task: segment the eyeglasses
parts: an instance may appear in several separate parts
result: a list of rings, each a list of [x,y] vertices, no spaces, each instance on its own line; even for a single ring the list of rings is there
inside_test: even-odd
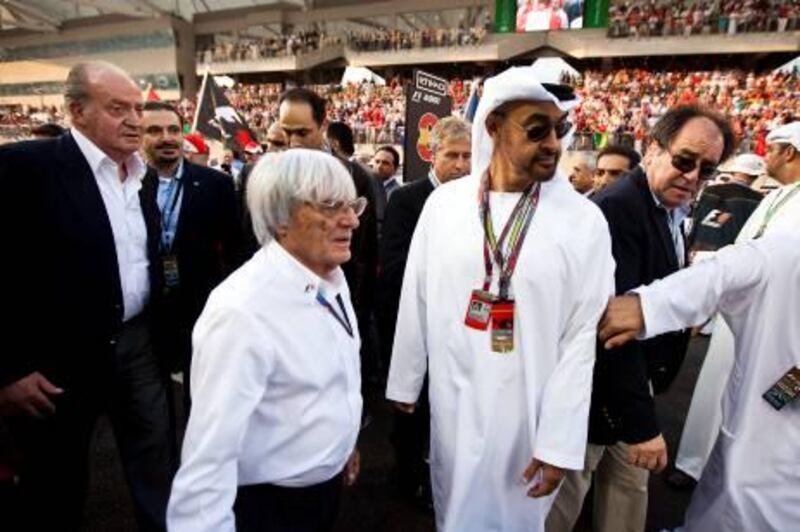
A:
[[[569,120],[562,120],[555,123],[548,121],[541,122],[528,126],[523,126],[508,118],[508,121],[525,131],[527,138],[532,142],[540,142],[549,136],[552,130],[554,131],[557,139],[561,139],[567,135],[574,125]]]
[[[360,217],[365,211],[369,201],[364,197],[359,197],[354,200],[348,201],[336,200],[332,200],[317,202],[307,202],[308,204],[317,209],[326,215],[333,216],[342,215],[347,213],[351,209],[357,217]]]
[[[706,162],[687,156],[679,154],[673,154],[667,151],[671,158],[671,163],[674,168],[684,174],[689,174],[699,167],[699,180],[704,181],[709,180],[716,174],[717,164]]]

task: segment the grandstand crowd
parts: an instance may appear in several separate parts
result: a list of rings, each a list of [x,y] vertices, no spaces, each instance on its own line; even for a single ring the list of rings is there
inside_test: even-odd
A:
[[[794,31],[800,29],[800,5],[794,0],[769,0],[677,1],[655,0],[627,0],[610,6],[608,36],[613,37],[636,37],[714,34],[726,34],[730,35],[749,32],[776,32]]]
[[[474,27],[459,27],[426,29],[414,31],[391,30],[387,29],[364,32],[348,32],[342,35],[328,35],[315,31],[291,33],[277,37],[243,37],[232,40],[224,40],[199,47],[197,58],[199,63],[251,61],[281,57],[297,56],[319,50],[325,47],[344,44],[350,49],[357,52],[379,52],[462,46],[474,46],[483,43],[488,33],[485,25]]]
[[[642,69],[619,69],[608,72],[590,70],[583,72],[582,77],[570,80],[584,101],[576,110],[576,131],[573,148],[577,150],[598,150],[609,144],[625,144],[640,150],[647,131],[666,110],[674,105],[695,103],[719,109],[729,117],[740,142],[740,150],[764,155],[766,151],[765,136],[770,129],[800,114],[800,73],[773,72],[758,74],[738,70],[690,71],[653,71]],[[352,128],[356,144],[402,144],[406,125],[404,87],[408,80],[395,76],[382,85],[372,82],[316,85],[312,88],[328,101],[328,121],[346,122]],[[231,102],[259,138],[264,137],[270,124],[276,121],[279,97],[284,87],[276,83],[240,84],[226,91]],[[43,109],[17,107],[0,113],[0,137],[21,138],[36,124],[51,122],[64,124],[64,111],[54,107]],[[475,80],[455,78],[449,83],[453,114],[463,116]],[[195,110],[193,102],[185,100],[179,107],[190,124]]]

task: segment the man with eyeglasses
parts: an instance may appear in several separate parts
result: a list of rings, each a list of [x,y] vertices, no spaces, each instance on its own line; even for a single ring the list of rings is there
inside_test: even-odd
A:
[[[359,164],[337,157],[345,167],[353,180],[358,195],[368,199],[368,204],[351,241],[351,259],[342,266],[350,288],[360,330],[365,339],[362,345],[362,358],[365,373],[375,373],[377,355],[371,347],[373,343],[369,338],[377,273],[378,247],[378,233],[375,194],[373,179],[367,170]],[[327,125],[326,110],[326,101],[312,90],[305,88],[294,88],[286,91],[281,95],[279,103],[279,123],[287,142],[289,148],[306,148],[320,150],[335,154],[326,140],[324,134]]]
[[[471,175],[444,184],[433,191],[425,204],[413,236],[407,260],[386,395],[401,411],[414,412],[428,373],[431,422],[430,463],[437,529],[444,532],[503,530],[542,532],[552,497],[567,469],[583,469],[597,322],[613,289],[613,264],[609,234],[600,212],[572,188],[565,175],[557,172],[558,159],[572,127],[567,114],[580,102],[569,87],[539,83],[532,67],[516,67],[487,80],[473,123]]]
[[[194,399],[182,451],[182,463],[173,483],[167,518],[171,532],[246,532],[329,531],[336,521],[342,486],[355,483],[359,470],[358,438],[363,405],[360,389],[359,353],[360,336],[341,265],[351,258],[351,239],[368,202],[359,196],[346,169],[332,156],[317,150],[298,149],[266,154],[251,174],[248,200],[256,236],[261,246],[251,259],[219,285],[211,295],[194,329],[191,377]]]
[[[602,149],[597,156],[597,161],[593,181],[594,190],[593,195],[618,181],[620,177],[634,169],[641,162],[641,156],[634,150],[626,146],[614,144],[615,145],[609,145]]]
[[[584,471],[569,473],[548,517],[547,532],[572,531],[594,475],[593,531],[602,532],[644,531],[647,510],[647,491],[649,471],[661,472],[667,464],[667,450],[655,412],[653,393],[663,392],[672,381],[685,355],[689,337],[687,332],[674,332],[607,351],[598,346],[593,385],[587,454]],[[712,178],[718,164],[734,151],[734,135],[726,120],[708,110],[692,106],[681,106],[669,110],[653,127],[649,146],[643,164],[597,195],[594,200],[608,220],[616,268],[616,293],[621,294],[669,275],[686,265],[686,252],[682,222],[703,181]]]

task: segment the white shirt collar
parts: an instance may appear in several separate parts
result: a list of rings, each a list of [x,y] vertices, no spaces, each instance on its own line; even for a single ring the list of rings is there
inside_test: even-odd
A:
[[[157,171],[158,176],[160,181],[168,181],[174,179],[180,180],[182,176],[184,168],[184,160],[185,159],[181,158],[177,169],[174,176],[165,176],[161,174],[161,173]]]
[[[111,158],[87,137],[74,127],[71,127],[70,132],[83,155],[86,159],[93,173],[97,175],[100,169],[103,164],[110,164],[116,167],[117,165]],[[135,152],[124,161],[128,174],[128,179],[139,181],[144,177],[146,170],[146,165],[139,154]]]
[[[431,182],[435,188],[442,184],[441,183],[441,182],[435,173],[434,168],[431,166],[429,170],[428,177]]]
[[[327,279],[323,279],[308,268],[281,246],[275,239],[266,244],[265,256],[277,263],[279,270],[288,277],[292,287],[296,287],[297,291],[302,291],[309,300],[315,300],[319,291],[327,299],[331,299],[342,291],[345,279],[341,268],[336,268]]]

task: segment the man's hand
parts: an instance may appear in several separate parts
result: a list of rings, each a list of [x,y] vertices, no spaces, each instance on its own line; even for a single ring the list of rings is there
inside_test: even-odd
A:
[[[527,495],[533,498],[537,498],[549,495],[558,487],[565,474],[565,470],[543,462],[534,457],[523,474],[523,479],[526,485],[531,483],[536,476],[537,472],[541,471],[541,479],[528,490]]]
[[[62,394],[63,390],[55,386],[39,372],[35,372],[0,389],[0,414],[5,416],[20,415],[42,418],[46,415],[54,414],[56,409],[50,398]]]
[[[360,472],[360,454],[357,448],[355,449],[348,460],[344,470],[343,481],[345,486],[352,486],[356,482]]]
[[[414,403],[406,403],[394,401],[393,403],[395,408],[400,411],[406,414],[413,414],[415,410],[416,406]]]
[[[629,445],[629,453],[628,460],[630,464],[657,473],[662,472],[668,463],[666,443],[662,435],[658,436],[650,440],[641,443]]]
[[[644,321],[639,295],[634,294],[611,298],[599,325],[599,337],[604,343],[605,349],[612,349],[621,346],[634,339],[644,327]]]

